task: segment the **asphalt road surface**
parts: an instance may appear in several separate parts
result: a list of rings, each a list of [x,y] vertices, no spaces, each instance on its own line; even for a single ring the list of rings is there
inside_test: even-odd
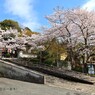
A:
[[[63,88],[59,87],[54,87],[46,85],[41,84],[37,84],[25,82],[14,80],[9,79],[5,78],[0,78],[0,95],[91,95],[91,93],[87,93],[76,91]]]

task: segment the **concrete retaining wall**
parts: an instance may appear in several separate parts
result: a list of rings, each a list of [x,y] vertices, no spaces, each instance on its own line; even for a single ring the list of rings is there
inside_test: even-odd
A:
[[[35,83],[44,84],[44,76],[41,75],[36,72],[33,71],[25,68],[23,67],[18,66],[14,64],[11,64],[11,63],[0,60],[0,74],[4,77],[14,79],[25,81]]]
[[[7,60],[9,59],[5,60],[8,61],[18,65],[18,66],[22,66],[30,69],[33,70],[44,73],[50,75],[61,78],[71,81],[83,83],[90,84],[95,84],[84,76],[86,75],[80,75],[83,73],[78,74],[78,72],[74,73],[76,72],[65,70],[59,70],[58,68],[54,68],[42,65],[38,64],[32,64],[32,62],[30,66],[28,62],[27,64],[27,61],[22,62],[24,61],[22,60],[16,60],[18,59],[14,60]]]

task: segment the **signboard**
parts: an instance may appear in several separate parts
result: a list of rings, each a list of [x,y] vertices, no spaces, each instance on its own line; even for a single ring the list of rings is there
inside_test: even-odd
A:
[[[88,67],[88,74],[95,74],[94,66],[91,64],[89,64]]]

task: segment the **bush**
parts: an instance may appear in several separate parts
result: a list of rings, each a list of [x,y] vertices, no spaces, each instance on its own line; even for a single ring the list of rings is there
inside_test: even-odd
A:
[[[73,68],[74,71],[82,72],[82,67],[78,67],[80,66]]]
[[[49,66],[54,65],[54,63],[52,59],[50,58],[44,61],[45,66],[46,65]]]
[[[39,59],[35,58],[30,60],[30,61],[34,63],[32,64],[38,64],[39,63]]]
[[[68,65],[67,61],[61,60],[60,63],[61,63],[60,66],[63,67],[61,66],[67,67]]]
[[[4,56],[6,57],[10,57],[10,54],[8,53]]]

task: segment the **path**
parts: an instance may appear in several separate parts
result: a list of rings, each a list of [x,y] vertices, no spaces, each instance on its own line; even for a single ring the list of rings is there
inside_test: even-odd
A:
[[[46,86],[48,85],[36,84],[30,83],[18,81],[17,80],[13,80],[4,78],[0,78],[0,95],[91,95],[91,93],[85,93],[77,91],[65,89],[65,88],[56,87]]]

